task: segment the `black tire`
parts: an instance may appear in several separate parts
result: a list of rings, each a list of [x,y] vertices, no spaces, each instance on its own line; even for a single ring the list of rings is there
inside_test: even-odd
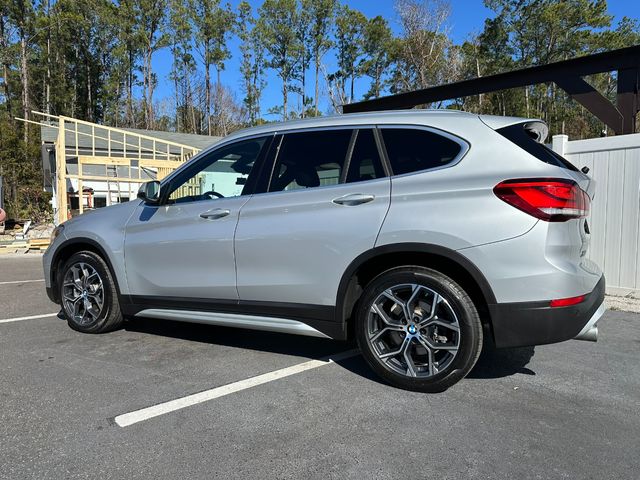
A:
[[[379,275],[366,286],[358,303],[355,328],[357,341],[365,360],[380,377],[393,386],[408,390],[432,393],[442,392],[466,376],[475,364],[481,352],[483,341],[483,330],[477,309],[469,296],[454,280],[435,270],[416,266],[405,266],[391,269]],[[399,288],[408,284],[427,287],[421,290],[431,295],[435,292],[446,301],[443,308],[455,315],[460,331],[446,330],[457,344],[457,351],[450,353],[432,349],[429,358],[435,359],[438,354],[450,360],[442,369],[432,373],[424,363],[417,367],[418,363],[412,363],[411,371],[420,373],[416,376],[410,375],[408,366],[405,374],[399,373],[403,359],[408,364],[405,357],[391,359],[396,365],[390,365],[388,361],[380,358],[380,349],[368,340],[378,332],[370,332],[370,322],[379,322],[379,315],[372,313],[373,304],[390,289]],[[409,350],[418,354],[418,348],[425,352],[423,356],[429,353],[420,339],[428,338],[430,330],[424,329],[415,334],[415,327],[410,331],[388,332],[383,335],[396,335],[389,342],[397,338],[396,342],[408,340]],[[436,337],[439,326],[435,326]],[[417,315],[409,309],[410,315]],[[418,335],[408,339],[410,334]],[[407,318],[404,313],[401,318]]]
[[[106,262],[98,255],[90,251],[83,251],[74,254],[66,261],[60,273],[58,286],[62,309],[69,326],[73,329],[85,333],[103,333],[119,329],[124,321],[118,299],[118,294],[113,276]],[[68,298],[73,297],[79,289],[74,287],[65,286],[65,279],[68,273],[73,276],[72,268],[78,269],[80,265],[84,265],[85,271],[92,269],[98,276],[101,283],[102,298],[102,305],[98,313],[97,303],[93,300],[91,310],[96,313],[95,318],[87,313],[85,322],[84,320],[74,317],[70,301],[65,301],[65,292]],[[93,277],[95,286],[95,277]]]

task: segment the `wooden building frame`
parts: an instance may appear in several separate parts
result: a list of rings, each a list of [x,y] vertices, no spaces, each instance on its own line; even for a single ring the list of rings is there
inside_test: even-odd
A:
[[[119,196],[121,183],[132,184],[143,183],[151,179],[161,180],[201,150],[196,147],[167,140],[163,140],[153,136],[93,123],[69,117],[52,115],[35,111],[31,113],[44,118],[42,122],[20,119],[26,122],[57,129],[57,139],[55,143],[55,171],[54,194],[55,224],[62,223],[71,217],[68,197],[70,181],[75,180],[77,184],[79,215],[84,212],[84,182],[106,182],[111,193],[111,184],[115,184]],[[92,166],[105,166],[104,175],[90,172]],[[75,172],[69,172],[71,164],[78,166]],[[88,138],[88,142],[81,142],[81,137]],[[153,174],[154,179],[144,173]]]

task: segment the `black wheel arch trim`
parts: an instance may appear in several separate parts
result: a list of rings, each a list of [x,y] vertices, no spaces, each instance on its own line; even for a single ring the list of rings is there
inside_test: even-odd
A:
[[[96,250],[97,252],[107,265],[113,278],[120,303],[128,303],[128,296],[122,295],[119,285],[118,279],[110,259],[104,248],[96,241],[92,239],[83,237],[75,237],[63,241],[56,249],[52,256],[50,273],[51,289],[47,289],[47,293],[51,292],[49,298],[54,302],[59,303],[58,292],[58,278],[60,274],[57,268],[62,252],[72,245],[80,245],[85,244]]]
[[[350,282],[356,272],[367,262],[377,257],[389,254],[408,254],[415,253],[435,255],[445,258],[457,264],[467,272],[477,284],[487,304],[491,305],[496,303],[496,299],[492,289],[485,277],[474,263],[456,251],[439,245],[419,243],[397,243],[375,247],[361,254],[352,261],[343,274],[339,284],[336,302],[336,322],[345,323],[347,319],[343,318],[344,314],[345,301]]]

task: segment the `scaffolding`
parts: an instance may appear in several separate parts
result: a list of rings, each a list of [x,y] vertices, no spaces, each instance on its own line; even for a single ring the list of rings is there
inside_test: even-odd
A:
[[[152,180],[161,180],[201,150],[199,148],[127,130],[97,124],[69,117],[52,115],[34,111],[33,114],[44,118],[39,123],[31,120],[18,119],[26,122],[57,129],[55,145],[55,166],[52,170],[53,205],[56,225],[72,217],[70,205],[72,196],[78,198],[77,214],[82,214],[85,209],[85,200],[90,200],[93,193],[92,188],[87,188],[86,183],[93,182],[106,183],[107,199],[108,205],[114,189],[119,200],[124,197],[123,192],[128,199],[133,188],[137,189],[140,184]],[[88,201],[87,208],[94,207],[92,201]]]

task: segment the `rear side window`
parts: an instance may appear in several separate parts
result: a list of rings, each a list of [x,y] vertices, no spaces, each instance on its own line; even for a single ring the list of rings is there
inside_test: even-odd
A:
[[[536,140],[536,134],[526,128],[527,124],[522,123],[502,128],[496,131],[509,140],[541,161],[548,164],[575,171],[579,171],[576,167],[563,157]]]
[[[320,186],[337,185],[340,180],[353,130],[347,129],[329,130],[285,134],[279,148],[273,175],[269,190],[271,192],[315,187]]]
[[[462,148],[458,143],[446,137],[430,131],[418,129],[395,128],[381,129],[385,146],[393,174],[397,175],[432,169],[444,166],[452,162],[460,152]]]
[[[374,133],[372,129],[362,129],[357,131],[353,150],[349,164],[349,168],[346,180],[349,183],[370,180],[384,177],[385,175],[375,138]]]

